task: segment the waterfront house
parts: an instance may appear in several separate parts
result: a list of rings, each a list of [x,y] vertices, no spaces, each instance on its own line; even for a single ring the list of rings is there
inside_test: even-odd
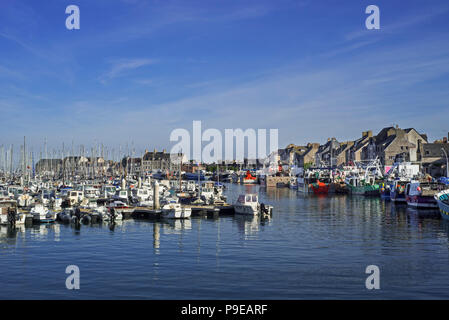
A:
[[[438,140],[433,143],[428,143],[422,144],[422,153],[421,151],[417,154],[422,166],[423,172],[427,173],[434,177],[447,176],[447,160],[446,155],[449,156],[449,145],[448,141],[449,137],[449,132],[448,134],[448,138],[443,138],[442,140]]]
[[[354,141],[352,145],[346,151],[346,158],[349,164],[357,162],[362,161],[362,152],[363,148],[367,145],[372,137],[372,131],[370,130],[362,132],[362,137]]]
[[[185,154],[173,154],[167,153],[164,148],[162,152],[158,152],[155,148],[153,152],[149,152],[146,150],[142,158],[142,166],[143,172],[150,172],[154,170],[159,170],[164,171],[168,170],[170,171],[178,169],[182,158],[183,163],[187,162],[187,158]]]
[[[422,143],[427,141],[427,136],[419,133],[414,128],[409,128],[404,130],[399,128],[398,126],[394,127],[393,126],[384,128],[374,137],[370,137],[367,144],[362,149],[362,160],[371,161],[377,157],[383,166],[392,166],[395,162],[408,161],[415,162],[418,160],[417,153],[418,148]]]
[[[340,147],[336,150],[336,164],[338,167],[346,165],[349,161],[348,156],[348,152],[353,145],[354,145],[354,141],[348,141],[340,143]]]
[[[337,151],[340,147],[340,143],[335,139],[337,138],[328,138],[328,140],[325,144],[320,146],[315,154],[315,166],[318,167],[331,167],[336,166],[337,162]]]

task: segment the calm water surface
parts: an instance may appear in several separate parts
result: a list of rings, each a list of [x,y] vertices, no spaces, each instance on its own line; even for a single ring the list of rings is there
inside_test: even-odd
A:
[[[305,196],[288,189],[259,190],[259,186],[228,185],[227,197],[233,202],[241,192],[259,192],[261,201],[273,205],[275,209],[271,220],[267,221],[246,217],[194,218],[184,221],[157,222],[126,220],[112,228],[107,225],[82,226],[78,231],[71,226],[57,224],[18,228],[15,232],[1,226],[0,233],[0,299],[282,299],[444,299],[449,298],[449,225],[431,212],[418,212],[403,206],[395,206],[376,198],[340,196],[328,197]],[[365,267],[373,264],[380,267],[380,290],[366,290],[365,285]],[[81,269],[81,290],[67,290],[65,285],[67,265],[76,265]]]

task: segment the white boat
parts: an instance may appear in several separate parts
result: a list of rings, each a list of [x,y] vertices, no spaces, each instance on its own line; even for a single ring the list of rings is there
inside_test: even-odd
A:
[[[13,200],[1,200],[0,203],[0,225],[24,224],[25,223],[26,215],[24,214],[19,214],[17,211],[17,201]]]
[[[37,204],[31,209],[30,213],[33,217],[33,221],[38,222],[44,223],[53,222],[55,221],[55,215],[52,213],[45,207],[41,204]]]
[[[234,205],[234,209],[236,214],[250,215],[256,215],[260,214],[265,215],[271,215],[272,213],[273,207],[269,205],[261,204],[259,203],[257,194],[244,194],[239,196],[235,204]]]
[[[190,218],[191,214],[191,208],[182,207],[181,204],[177,203],[166,203],[161,209],[163,218],[172,219],[181,219]]]

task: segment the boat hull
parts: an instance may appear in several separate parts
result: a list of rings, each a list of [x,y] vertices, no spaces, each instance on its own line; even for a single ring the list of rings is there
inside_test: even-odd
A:
[[[406,199],[407,205],[418,208],[438,208],[438,204],[434,197],[430,196],[421,196],[416,195],[412,196],[407,196]]]
[[[379,185],[372,185],[360,186],[356,186],[348,185],[348,187],[350,191],[350,193],[356,195],[373,196],[377,196],[380,194],[380,190]]]
[[[329,184],[327,184],[322,182],[318,182],[316,183],[312,183],[311,185],[311,189],[312,189],[314,194],[320,195],[324,195],[329,193]]]
[[[235,214],[248,215],[256,215],[259,213],[256,209],[249,205],[236,205],[238,204],[234,205]]]
[[[440,214],[443,219],[449,221],[449,190],[446,190],[439,193],[434,197],[437,202]]]
[[[396,190],[392,190],[391,192],[390,190],[390,200],[394,202],[402,203],[406,203],[406,199],[405,194],[404,192],[400,193]]]

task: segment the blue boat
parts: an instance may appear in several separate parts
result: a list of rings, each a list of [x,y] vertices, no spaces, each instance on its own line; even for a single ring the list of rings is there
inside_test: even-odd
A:
[[[449,189],[441,191],[434,196],[438,204],[439,210],[442,218],[449,221]]]
[[[408,182],[404,180],[395,180],[392,185],[390,191],[390,200],[394,202],[402,203],[406,203],[405,189]]]
[[[383,182],[380,186],[380,195],[381,199],[386,200],[390,200],[390,191],[391,189],[390,184]]]
[[[185,173],[185,179],[188,180],[205,180],[205,175],[204,177],[203,173],[200,173],[200,175],[197,174],[199,173]]]

